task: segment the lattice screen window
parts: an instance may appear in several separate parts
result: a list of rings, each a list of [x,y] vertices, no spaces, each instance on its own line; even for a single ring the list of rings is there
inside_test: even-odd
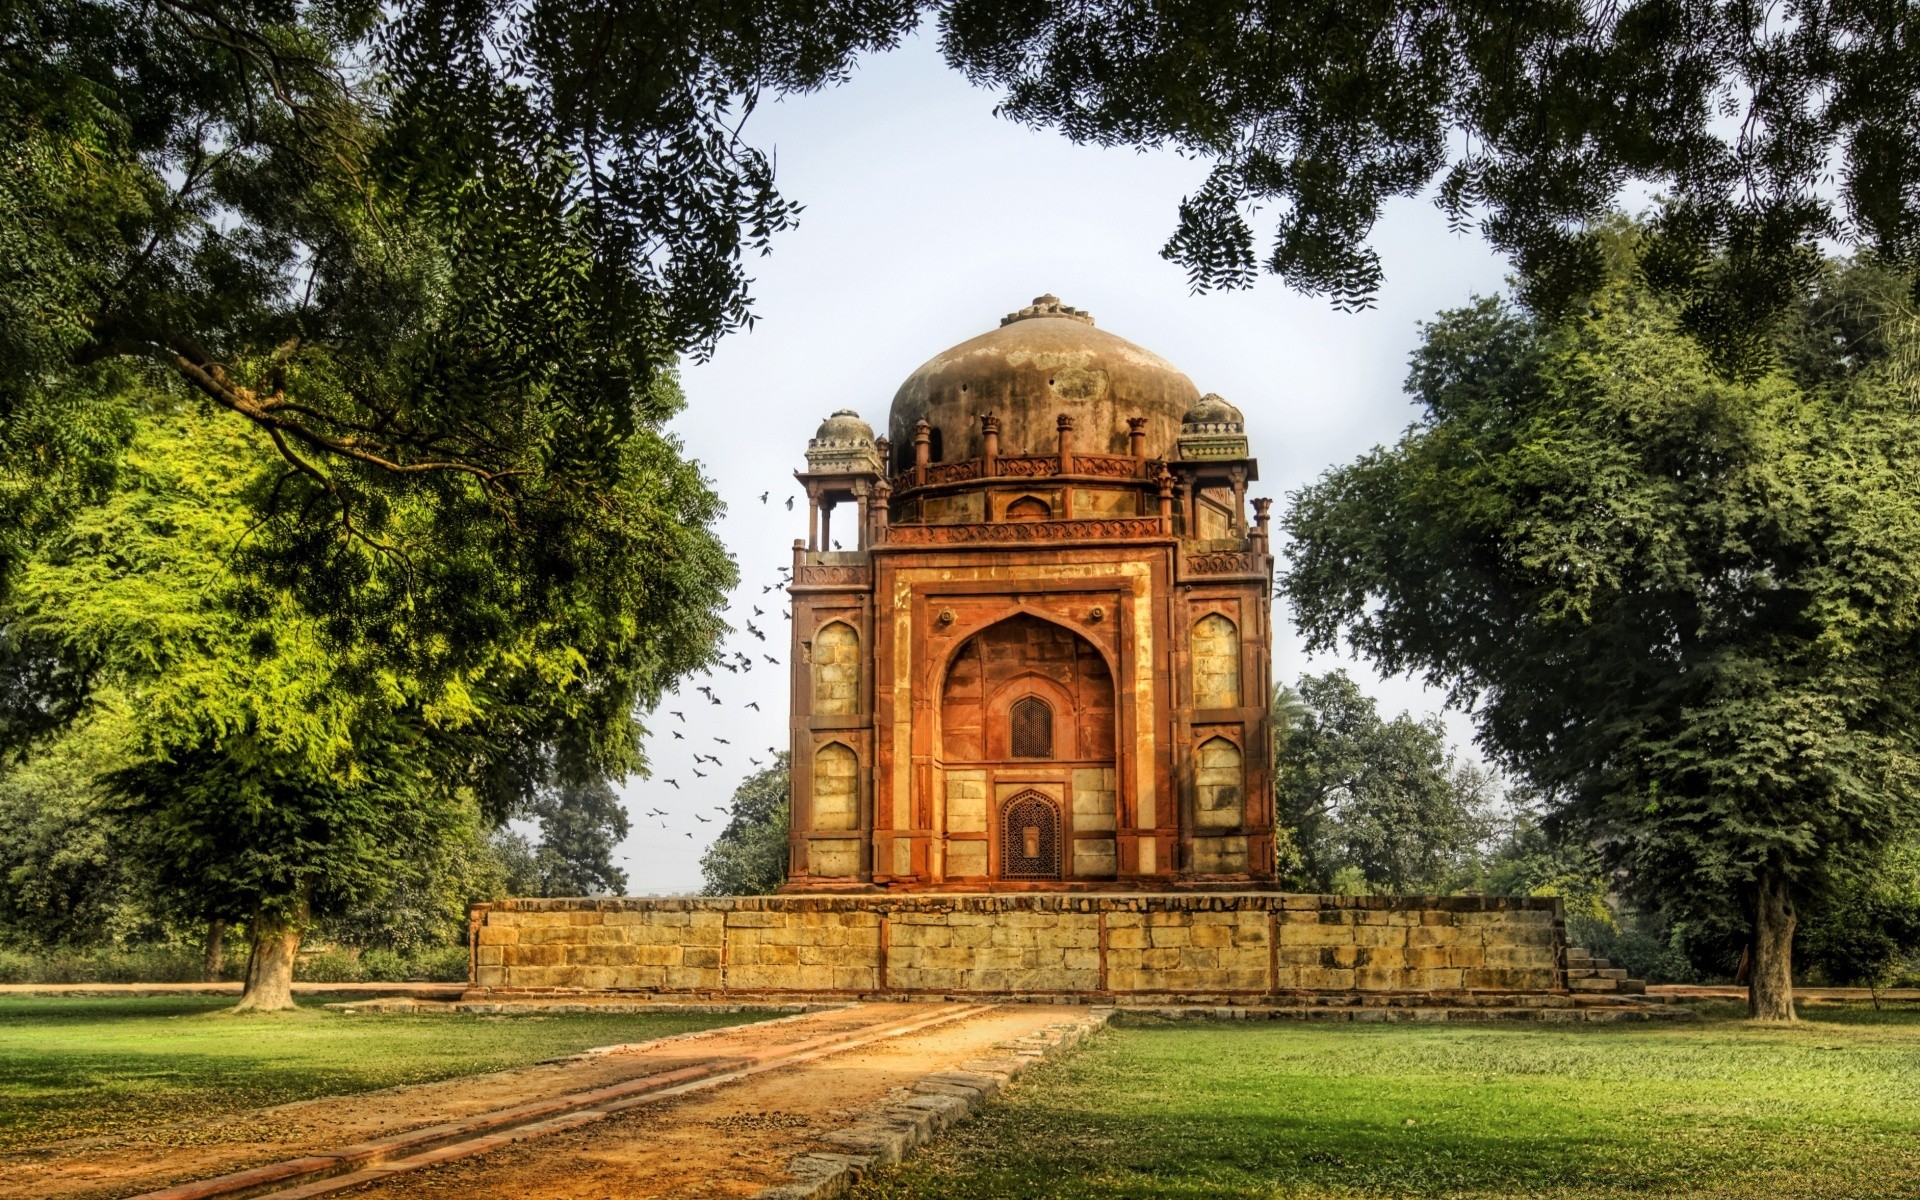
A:
[[[1027,696],[1016,702],[1010,710],[1011,733],[1010,740],[1011,757],[1048,759],[1053,757],[1052,711],[1046,702],[1035,696]]]
[[[1001,847],[1001,877],[1008,879],[1060,879],[1062,874],[1061,822],[1059,809],[1052,800],[1039,793],[1030,791],[1021,793],[1008,802],[1002,812]]]

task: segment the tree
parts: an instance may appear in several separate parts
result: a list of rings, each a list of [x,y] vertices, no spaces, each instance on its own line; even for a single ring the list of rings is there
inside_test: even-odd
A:
[[[604,779],[578,785],[564,784],[543,790],[529,805],[529,814],[540,822],[541,841],[530,849],[533,896],[582,896],[620,893],[626,889],[626,872],[614,865],[613,852],[629,833],[629,818],[616,792]]]
[[[606,485],[636,425],[665,416],[656,385],[684,352],[702,352],[748,317],[742,256],[792,224],[795,210],[773,188],[771,162],[738,132],[761,90],[806,90],[843,75],[857,51],[892,44],[911,25],[911,5],[857,2],[823,12],[781,3],[612,6],[336,3],[24,0],[0,10],[0,305],[0,415],[81,408],[116,371],[159,370],[249,422],[286,464],[277,504],[374,544],[388,494],[464,500],[434,518],[468,527],[482,514],[503,530],[565,515],[543,481]],[[104,460],[88,420],[45,442],[39,466],[65,468],[80,487]],[[53,521],[58,511],[29,495],[17,507]],[[537,574],[521,582],[530,603],[550,582]],[[463,597],[450,591],[432,597],[457,614]]]
[[[1637,274],[1638,231],[1617,227],[1599,248],[1612,272],[1575,315],[1561,320],[1489,299],[1428,325],[1409,379],[1422,416],[1399,442],[1332,471],[1293,498],[1284,586],[1311,647],[1349,643],[1387,672],[1415,672],[1473,711],[1485,748],[1554,801],[1557,816],[1597,843],[1635,891],[1667,914],[1710,913],[1737,899],[1751,923],[1754,1017],[1792,1020],[1791,946],[1797,906],[1821,891],[1836,870],[1871,857],[1913,817],[1920,710],[1920,417],[1904,374],[1914,322],[1847,318],[1846,313],[1901,311],[1910,282],[1863,266],[1833,267],[1779,349],[1782,365],[1749,382],[1725,380],[1683,331],[1683,314]]]
[[[732,571],[706,531],[714,500],[665,439],[643,429],[624,442],[622,476],[582,506],[594,514],[573,527],[571,543],[544,547],[549,562],[572,560],[562,607],[532,626],[508,604],[484,627],[439,631],[438,641],[462,640],[463,671],[449,677],[436,645],[374,638],[310,613],[271,565],[252,558],[254,542],[305,536],[306,528],[264,503],[281,476],[240,419],[163,392],[136,415],[116,486],[103,502],[83,509],[18,567],[0,624],[52,648],[125,698],[135,736],[131,763],[107,776],[122,811],[139,829],[132,842],[162,888],[205,917],[247,921],[253,950],[244,1007],[283,1007],[302,929],[373,903],[477,823],[519,815],[536,796],[642,766],[633,706],[650,702],[677,670],[711,652],[714,608]],[[444,541],[430,563],[363,547],[364,557],[336,557],[343,608],[407,603],[410,580],[429,572],[483,594],[509,591],[540,567],[491,557],[496,543],[482,536],[455,555]],[[397,505],[385,521],[397,546],[436,515]]]
[[[27,945],[86,947],[136,934],[156,922],[144,874],[137,869],[130,847],[131,831],[99,780],[128,764],[132,735],[124,705],[109,697],[91,714],[48,741],[39,752],[0,776],[0,940]]]
[[[1280,865],[1295,887],[1316,891],[1340,890],[1343,883],[1362,885],[1367,891],[1403,894],[1446,892],[1473,866],[1480,847],[1490,834],[1491,778],[1475,765],[1455,761],[1438,720],[1417,721],[1405,713],[1389,722],[1379,716],[1376,704],[1341,670],[1319,676],[1304,676],[1295,690],[1283,690],[1276,706],[1284,715],[1276,721],[1275,768],[1277,810],[1281,823],[1289,828],[1296,861]]]
[[[1641,251],[1650,274],[1681,303],[1680,319],[1727,363],[1749,362],[1792,299],[1814,282],[1823,238],[1911,267],[1920,255],[1920,36],[1920,14],[1910,6],[1804,1],[1787,5],[1551,2],[1465,3],[1452,0],[1314,0],[1245,4],[956,0],[945,7],[944,50],[975,83],[1003,90],[1002,113],[1084,143],[1165,147],[1214,164],[1205,184],[1181,204],[1177,230],[1162,253],[1185,267],[1196,288],[1247,286],[1261,267],[1347,308],[1369,305],[1383,276],[1367,237],[1386,199],[1430,190],[1457,228],[1477,222],[1494,247],[1512,255],[1535,311],[1556,314],[1598,284],[1605,266],[1585,232],[1604,222],[1630,184],[1665,198]],[[1250,217],[1258,209],[1274,224],[1270,251],[1260,258]]]
[[[1903,968],[1908,968],[1920,951],[1920,844],[1907,840],[1889,845],[1879,857],[1844,873],[1812,907],[1801,929],[1801,960],[1836,985],[1870,987],[1878,1007],[1880,990],[1893,984]]]
[[[787,880],[790,791],[789,754],[780,752],[772,765],[746,778],[734,792],[728,823],[703,857],[701,866],[708,896],[770,894]]]

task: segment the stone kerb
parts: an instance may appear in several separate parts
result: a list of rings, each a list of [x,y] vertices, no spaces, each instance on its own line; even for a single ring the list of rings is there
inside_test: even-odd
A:
[[[475,907],[472,984],[483,989],[581,989],[715,995],[827,995],[1002,994],[1079,998],[1557,990],[1565,988],[1562,921],[1558,900],[1536,898],[1319,896],[1272,893],[1067,893],[873,895],[676,898],[513,899]]]

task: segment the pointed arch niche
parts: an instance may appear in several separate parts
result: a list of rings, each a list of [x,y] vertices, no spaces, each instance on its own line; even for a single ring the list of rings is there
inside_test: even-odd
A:
[[[814,835],[856,831],[860,825],[859,762],[856,753],[844,743],[830,742],[818,748],[813,758],[811,798],[811,831]],[[850,876],[859,873],[860,843],[856,838],[824,838],[815,835],[807,840],[808,872],[816,876]]]
[[[939,752],[945,780],[946,877],[954,879],[1034,878],[1024,855],[1008,856],[1007,805],[1012,796],[1030,794],[1027,812],[1043,800],[1059,813],[1060,872],[1072,877],[1107,878],[1116,874],[1117,783],[1115,740],[1115,687],[1107,660],[1094,645],[1070,629],[1027,613],[996,623],[972,636],[951,659],[941,692]]]
[[[857,714],[859,705],[859,636],[853,626],[835,620],[823,626],[814,637],[811,650],[813,703],[812,713],[819,716],[851,716]]]
[[[1192,638],[1192,662],[1194,707],[1198,709],[1220,709],[1239,708],[1242,702],[1241,663],[1238,629],[1234,622],[1223,614],[1215,612],[1207,614],[1194,624]]]

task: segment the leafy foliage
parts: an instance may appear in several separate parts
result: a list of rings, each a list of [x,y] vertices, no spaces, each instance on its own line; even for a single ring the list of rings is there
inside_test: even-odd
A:
[[[529,815],[539,820],[540,839],[536,845],[519,832],[503,828],[495,832],[491,846],[506,871],[505,893],[524,896],[567,897],[623,893],[626,888],[626,873],[614,865],[613,854],[631,826],[617,793],[602,780],[582,786],[563,786],[545,790],[529,808]]]
[[[713,500],[657,436],[628,438],[623,478],[594,504],[601,530],[593,573],[575,576],[564,621],[476,630],[459,675],[422,668],[412,645],[337,638],[266,570],[246,572],[254,542],[300,533],[253,502],[276,482],[276,460],[254,441],[245,422],[196,402],[158,402],[140,414],[114,492],[80,512],[18,570],[4,624],[86,663],[125,700],[126,764],[108,774],[129,851],[191,918],[340,920],[372,940],[403,946],[430,940],[490,883],[479,840],[486,823],[516,814],[572,820],[566,836],[583,845],[600,836],[602,880],[610,883],[606,836],[620,815],[601,776],[640,765],[631,704],[661,680],[663,666],[702,653],[715,599],[709,589],[727,566],[701,526]],[[523,563],[475,559],[443,564],[472,575],[474,589],[513,588]],[[655,581],[679,575],[689,587],[654,593]],[[402,537],[416,513],[400,507],[392,516]],[[670,562],[628,551],[642,538]],[[372,573],[358,583],[377,592],[390,580]],[[694,611],[646,619],[681,602]]]
[[[1582,232],[1605,219],[1630,184],[1665,197],[1643,254],[1650,272],[1681,301],[1680,323],[1706,336],[1721,361],[1750,359],[1772,322],[1817,276],[1816,243],[1827,238],[1909,266],[1920,256],[1920,104],[1920,16],[1911,7],[1802,0],[1788,5],[1543,2],[1323,1],[1247,4],[955,0],[946,7],[945,51],[977,83],[1005,90],[1002,113],[1092,144],[1167,147],[1214,164],[1205,184],[1185,201],[1165,255],[1186,267],[1196,288],[1247,286],[1261,268],[1347,308],[1370,305],[1383,273],[1368,236],[1387,199],[1431,190],[1456,227],[1477,223],[1495,247],[1513,256],[1535,310],[1555,314],[1597,285],[1605,267]],[[1259,258],[1250,214],[1262,209],[1275,228],[1269,252]]]
[[[747,895],[771,893],[787,880],[790,797],[789,754],[781,751],[771,765],[747,777],[734,792],[728,823],[702,858],[701,866],[708,895]]]
[[[1495,787],[1487,771],[1454,758],[1437,718],[1419,722],[1404,713],[1390,721],[1380,718],[1376,704],[1342,671],[1305,677],[1277,702],[1284,715],[1276,721],[1275,768],[1277,814],[1291,834],[1292,861],[1279,864],[1290,886],[1307,891],[1355,891],[1409,894],[1450,892],[1472,871],[1489,834]]]
[[[1882,988],[1895,984],[1904,972],[1911,972],[1920,953],[1920,845],[1910,840],[1889,846],[1878,859],[1848,872],[1808,911],[1802,932],[1800,962],[1824,981],[1837,985]]]
[[[41,752],[0,776],[0,943],[33,946],[90,946],[151,933],[157,923],[151,904],[153,892],[130,852],[133,832],[98,780],[127,765],[132,737],[124,707],[107,704],[45,746]]]
[[[1683,333],[1683,315],[1632,272],[1635,233],[1622,229],[1611,247],[1615,272],[1579,314],[1561,323],[1491,300],[1444,316],[1428,328],[1409,381],[1424,415],[1400,442],[1333,471],[1298,495],[1284,525],[1292,539],[1284,582],[1301,629],[1316,649],[1348,641],[1387,672],[1416,672],[1474,711],[1485,747],[1558,804],[1558,816],[1597,840],[1639,895],[1672,918],[1711,914],[1737,899],[1749,912],[1777,904],[1816,895],[1840,868],[1871,858],[1913,818],[1920,711],[1920,413],[1906,398],[1896,359],[1857,343],[1828,340],[1815,370],[1729,383]],[[1833,270],[1831,291],[1899,296],[1907,284],[1860,268]]]

